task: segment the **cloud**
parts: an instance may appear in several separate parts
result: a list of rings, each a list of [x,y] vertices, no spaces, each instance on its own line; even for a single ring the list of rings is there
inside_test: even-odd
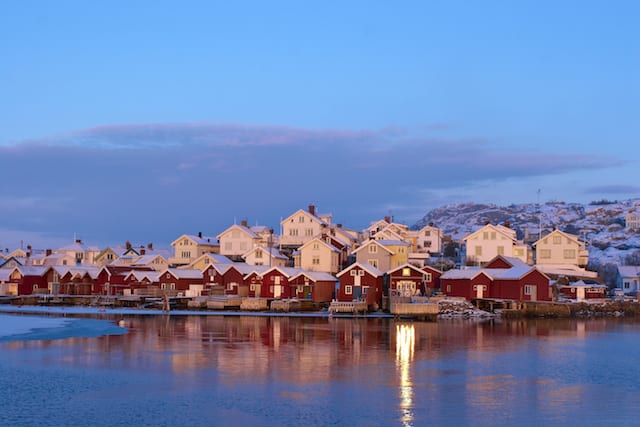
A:
[[[590,187],[585,190],[585,194],[635,194],[640,193],[640,186],[628,185],[622,184],[618,185],[614,184],[612,185],[605,185]]]
[[[0,221],[6,228],[39,232],[82,233],[87,241],[110,242],[137,241],[170,242],[180,233],[201,231],[216,235],[240,216],[278,229],[279,218],[309,204],[317,204],[347,226],[360,228],[392,208],[407,217],[413,214],[417,219],[435,199],[440,204],[449,194],[482,193],[485,199],[490,197],[494,184],[525,178],[554,176],[609,167],[620,162],[614,158],[593,157],[572,153],[542,153],[535,147],[505,150],[486,138],[475,136],[460,138],[432,137],[419,131],[396,128],[373,130],[305,129],[278,126],[196,123],[152,123],[102,126],[0,147],[0,167],[5,177],[11,177],[11,185],[0,186],[0,201],[14,209],[0,211]],[[429,198],[424,194],[437,194],[438,198]]]

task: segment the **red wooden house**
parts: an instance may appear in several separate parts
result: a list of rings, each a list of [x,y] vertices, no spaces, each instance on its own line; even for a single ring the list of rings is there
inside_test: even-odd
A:
[[[469,267],[464,269],[450,270],[446,272],[440,277],[442,290],[446,295],[463,297],[469,300],[479,298],[488,298],[530,301],[552,301],[553,295],[548,276],[519,260],[498,256],[492,260],[484,267]]]
[[[295,292],[294,297],[302,299],[310,299],[315,302],[331,302],[334,296],[337,282],[337,279],[329,273],[321,272],[316,272],[302,271],[290,278],[291,285],[295,287]]]
[[[365,263],[354,263],[337,274],[339,281],[339,288],[336,296],[338,301],[343,301],[347,302],[351,301],[364,300],[370,305],[381,305],[382,300],[383,278],[384,274],[374,267]]]
[[[159,279],[162,272],[152,271],[131,270],[125,277],[124,281],[125,285],[122,289],[123,294],[136,294],[136,291],[152,289],[160,289],[160,281]]]
[[[424,287],[426,288],[424,290],[427,296],[431,295],[432,292],[437,289],[440,289],[440,278],[443,272],[431,266],[425,266],[420,269],[425,273]]]
[[[262,275],[261,271],[253,270],[244,277],[244,283],[248,285],[249,289],[248,290],[248,297],[262,297],[262,290],[263,282]]]
[[[133,270],[142,271],[155,271],[148,267],[141,267],[133,268],[130,266],[116,266],[106,265],[99,270],[92,291],[93,294],[102,295],[122,295],[127,285],[124,278]]]
[[[578,280],[580,281],[570,283],[563,285],[556,285],[560,294],[566,298],[579,301],[593,299],[602,299],[606,297],[608,287],[605,285],[592,280]]]
[[[69,295],[91,295],[98,276],[98,269],[93,267],[54,267],[59,276],[59,293]]]
[[[389,287],[389,296],[418,296],[424,294],[424,282],[425,272],[413,265],[409,264],[404,264],[393,269],[387,272]]]
[[[186,296],[199,296],[204,288],[203,281],[203,275],[201,271],[196,269],[188,269],[170,268],[163,271],[162,272],[159,277],[160,287],[161,290]]]
[[[13,268],[9,276],[9,288],[12,293],[17,293],[17,295],[30,295],[34,293],[48,288],[45,274],[46,272],[46,267],[22,266],[18,266]]]
[[[290,278],[297,274],[302,270],[288,267],[273,267],[262,273],[261,297],[277,299],[283,299],[294,298],[296,293],[296,286],[289,282]]]

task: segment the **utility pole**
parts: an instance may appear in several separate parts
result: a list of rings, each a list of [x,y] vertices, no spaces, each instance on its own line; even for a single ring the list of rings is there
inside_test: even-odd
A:
[[[540,199],[541,189],[538,189],[537,192],[538,215],[539,217],[539,239],[537,240],[540,240],[542,236],[542,215],[540,203]]]

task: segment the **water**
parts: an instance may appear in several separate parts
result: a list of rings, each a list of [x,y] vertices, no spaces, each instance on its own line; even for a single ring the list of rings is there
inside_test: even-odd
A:
[[[384,319],[358,319],[166,316],[109,318],[129,328],[127,335],[0,343],[0,425],[169,425],[317,426],[326,425],[371,426],[476,425],[636,425],[640,387],[640,324],[619,319],[473,322],[467,321],[407,322]]]

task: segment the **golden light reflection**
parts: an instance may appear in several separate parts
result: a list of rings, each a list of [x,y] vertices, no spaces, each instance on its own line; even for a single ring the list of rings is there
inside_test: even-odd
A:
[[[403,426],[412,426],[414,421],[413,406],[413,386],[410,369],[414,355],[415,347],[415,329],[413,325],[396,325],[396,366],[399,372],[399,389],[401,420]]]

